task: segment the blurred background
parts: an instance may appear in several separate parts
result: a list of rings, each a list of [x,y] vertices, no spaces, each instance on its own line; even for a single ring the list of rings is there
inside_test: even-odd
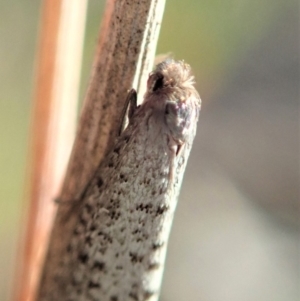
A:
[[[256,300],[273,301],[300,301],[299,226],[299,53],[299,4],[297,0],[223,0],[167,0],[157,53],[172,52],[176,59],[183,59],[192,65],[203,104],[196,139],[186,173],[171,236],[161,297],[161,301],[252,301]],[[22,224],[22,211],[25,207],[26,162],[28,151],[30,112],[34,88],[37,47],[42,0],[0,0],[0,91],[0,249],[0,300],[10,300],[18,237]],[[81,85],[81,100],[86,89],[98,32],[104,1],[89,0]]]

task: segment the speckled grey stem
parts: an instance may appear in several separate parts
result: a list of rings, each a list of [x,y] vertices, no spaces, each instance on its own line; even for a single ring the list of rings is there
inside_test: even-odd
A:
[[[42,280],[41,289],[38,300],[48,301],[52,300],[79,301],[95,300],[104,301],[132,301],[158,300],[167,244],[170,230],[184,171],[195,134],[200,107],[200,98],[194,88],[189,66],[183,63],[170,60],[159,65],[149,77],[148,88],[143,104],[137,108],[131,108],[132,114],[128,126],[118,139],[104,163],[100,165],[79,206],[71,206],[70,210],[76,210],[78,214],[72,214],[74,229],[65,232],[69,234],[62,243],[62,254],[50,254],[50,259],[54,263],[52,272],[45,273]],[[70,223],[67,217],[65,221],[67,228]]]

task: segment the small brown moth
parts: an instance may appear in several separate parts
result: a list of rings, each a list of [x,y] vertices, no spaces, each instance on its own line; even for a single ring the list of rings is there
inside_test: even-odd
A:
[[[43,275],[38,300],[86,301],[90,300],[109,301],[132,301],[158,300],[168,238],[185,168],[195,135],[201,102],[200,98],[194,87],[194,80],[190,73],[190,67],[183,62],[169,59],[157,65],[154,71],[150,74],[143,103],[137,107],[135,90],[130,91],[128,98],[129,107],[127,111],[129,123],[119,136],[112,151],[98,169],[83,197],[78,208],[77,222],[72,234],[66,238],[66,248],[59,256],[59,264]]]

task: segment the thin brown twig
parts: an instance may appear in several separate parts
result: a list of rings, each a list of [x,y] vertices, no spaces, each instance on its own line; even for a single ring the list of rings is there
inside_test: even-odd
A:
[[[34,300],[35,293],[51,227],[55,211],[53,199],[58,194],[61,182],[66,166],[74,136],[81,58],[85,21],[86,1],[54,0],[45,0],[43,4],[37,71],[36,89],[33,107],[29,170],[30,201],[25,235],[21,248],[22,255],[19,259],[14,295],[14,300],[23,301]]]

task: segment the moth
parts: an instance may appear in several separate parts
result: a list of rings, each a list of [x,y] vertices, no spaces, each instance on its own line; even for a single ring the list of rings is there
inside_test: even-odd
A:
[[[111,152],[97,170],[81,201],[73,231],[65,240],[63,252],[59,254],[57,264],[43,276],[38,300],[94,301],[132,301],[158,300],[169,234],[184,172],[195,135],[201,104],[200,97],[194,86],[194,81],[189,65],[183,62],[169,59],[157,65],[148,78],[147,91],[141,105],[137,106],[136,92],[132,89],[127,97],[128,109],[125,109],[129,121],[126,127],[121,127],[120,133]]]

